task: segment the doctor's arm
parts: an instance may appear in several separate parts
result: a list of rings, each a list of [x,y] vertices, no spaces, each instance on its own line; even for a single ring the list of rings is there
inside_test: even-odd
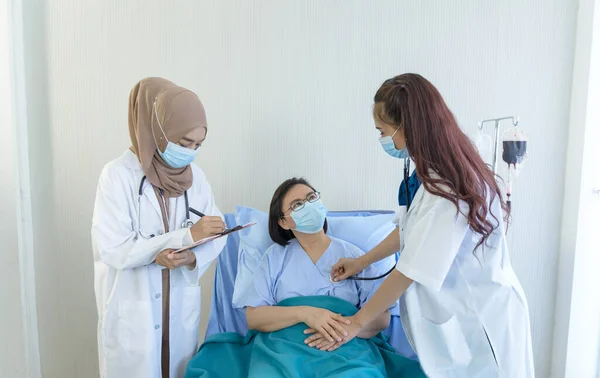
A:
[[[371,298],[354,316],[347,318],[351,320],[351,324],[346,327],[348,334],[342,343],[322,343],[316,347],[322,350],[332,351],[340,347],[340,346],[356,337],[364,338],[373,332],[376,324],[382,325],[383,322],[380,318],[384,312],[394,304],[404,293],[412,283],[413,281],[395,269],[385,280],[376,292]]]
[[[400,236],[399,227],[396,227],[386,238],[369,252],[357,258],[344,258],[339,260],[332,268],[331,275],[335,281],[341,281],[346,279],[351,276],[356,275],[370,265],[394,254],[400,250]]]
[[[469,210],[461,203],[461,212],[458,212],[454,204],[446,199],[431,196],[426,207],[422,207],[419,217],[414,219],[411,225],[411,232],[406,234],[405,247],[397,263],[396,267],[366,304],[351,318],[352,323],[348,328],[349,336],[345,338],[345,343],[358,334],[363,326],[369,324],[379,313],[387,308],[400,298],[414,281],[436,291],[440,290],[469,228],[468,220],[463,214]],[[334,346],[332,350],[338,347]]]
[[[389,327],[392,310],[396,311],[398,304],[394,301],[391,306],[379,313],[368,323],[362,326],[360,330],[356,336],[360,338],[368,339],[373,337],[382,331]],[[355,281],[358,290],[359,300],[358,308],[362,308],[366,304],[377,290],[383,280],[373,280]],[[374,277],[379,276],[395,267],[395,259],[390,257],[370,265],[357,275],[360,277]],[[313,334],[304,341],[311,347],[315,347],[322,350],[325,350],[332,346],[324,340],[320,335],[316,334],[314,330],[311,329],[304,332],[306,334]],[[357,258],[361,256],[360,253]]]
[[[367,339],[374,337],[375,335],[389,327],[390,323],[391,316],[389,310],[385,310],[385,311],[376,316],[372,321],[362,328],[360,332],[357,335],[357,337]]]
[[[130,191],[119,177],[105,170],[101,175],[97,191],[91,232],[94,251],[98,260],[115,269],[125,269],[134,268],[151,264],[162,250],[177,249],[192,243],[193,239],[189,229],[182,229],[147,239],[140,237],[135,230],[136,219],[132,214],[136,211],[132,206]]]
[[[361,330],[377,319],[380,314],[392,306],[404,293],[412,283],[414,281],[407,277],[396,269],[394,269],[371,298],[365,304],[352,318],[352,323],[350,327],[357,327]]]
[[[391,305],[377,315],[374,319],[364,326],[357,336],[361,338],[370,338],[374,336],[385,329],[389,326],[392,313],[397,314],[398,308],[398,304],[395,300]],[[384,281],[384,279],[372,280],[355,281],[358,289],[359,297],[359,308],[363,308],[368,303]],[[393,256],[389,256],[379,261],[372,263],[359,274],[359,277],[375,277],[383,275],[396,267],[396,261]]]
[[[223,249],[227,240],[227,235],[192,249],[190,253],[195,257],[194,265],[187,265],[182,268],[183,275],[188,284],[198,285],[200,278],[209,267],[211,263],[215,260]],[[201,210],[207,215],[192,227],[192,229],[197,226],[206,219],[211,218],[211,223],[208,229],[211,234],[221,233],[225,225],[222,214],[216,205],[212,191],[208,183],[204,180],[203,193],[210,193],[208,200],[208,205]],[[194,241],[199,240],[194,237]]]

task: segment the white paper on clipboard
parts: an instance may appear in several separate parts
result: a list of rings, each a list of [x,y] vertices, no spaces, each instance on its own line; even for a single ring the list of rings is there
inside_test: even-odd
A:
[[[199,240],[192,244],[181,248],[171,253],[177,253],[202,245],[219,238],[238,231],[248,228],[255,225],[255,222],[251,222],[243,225],[239,225],[230,229],[227,229],[223,232],[219,234]]]

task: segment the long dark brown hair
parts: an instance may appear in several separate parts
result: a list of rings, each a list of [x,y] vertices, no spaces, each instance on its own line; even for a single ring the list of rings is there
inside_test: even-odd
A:
[[[374,98],[374,116],[385,123],[403,128],[408,151],[415,163],[417,175],[427,191],[451,201],[460,212],[459,202],[463,201],[469,205],[468,214],[464,214],[471,229],[482,236],[476,248],[484,244],[493,231],[500,226],[499,214],[491,214],[496,223],[489,220],[488,215],[493,202],[498,198],[508,220],[509,210],[504,200],[494,174],[481,157],[470,140],[460,128],[454,116],[433,84],[418,74],[407,73],[388,79],[381,85]]]

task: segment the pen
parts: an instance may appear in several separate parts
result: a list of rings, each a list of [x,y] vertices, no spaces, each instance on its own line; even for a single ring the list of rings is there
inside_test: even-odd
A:
[[[203,213],[196,210],[191,207],[189,207],[189,211],[196,215],[200,217],[204,217],[206,215],[204,214]]]

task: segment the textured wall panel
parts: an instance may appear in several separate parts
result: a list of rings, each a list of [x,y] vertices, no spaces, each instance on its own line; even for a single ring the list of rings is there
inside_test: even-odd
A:
[[[294,175],[306,176],[320,191],[330,209],[389,209],[395,207],[397,187],[401,179],[401,164],[382,153],[371,117],[372,96],[382,80],[409,70],[423,74],[439,88],[467,132],[473,134],[479,119],[518,114],[531,138],[530,160],[514,188],[514,222],[509,235],[513,263],[528,296],[531,311],[537,373],[541,378],[549,375],[559,235],[576,10],[576,1],[553,0],[463,1],[231,1],[115,1],[36,0],[29,2],[26,21],[31,128],[41,139],[33,144],[34,185],[38,184],[37,278],[44,377],[89,376],[96,368],[95,321],[92,256],[89,233],[97,177],[104,163],[120,155],[129,145],[127,129],[127,99],[130,88],[140,78],[151,75],[164,76],[197,92],[206,105],[210,133],[197,161],[206,172],[222,211],[230,211],[239,204],[266,209],[273,191],[282,180]],[[212,276],[204,276],[204,322],[207,312]]]
[[[0,239],[2,243],[0,250],[0,283],[0,334],[2,338],[0,342],[0,377],[13,377],[24,376],[27,371],[27,363],[25,351],[24,328],[25,323],[21,303],[21,279],[19,262],[18,215],[17,203],[19,192],[17,169],[17,149],[15,145],[14,114],[14,92],[11,86],[12,64],[12,57],[11,34],[9,34],[9,7],[0,1],[0,149],[3,153],[3,157],[0,161],[0,176],[3,180],[3,185],[0,185]]]

